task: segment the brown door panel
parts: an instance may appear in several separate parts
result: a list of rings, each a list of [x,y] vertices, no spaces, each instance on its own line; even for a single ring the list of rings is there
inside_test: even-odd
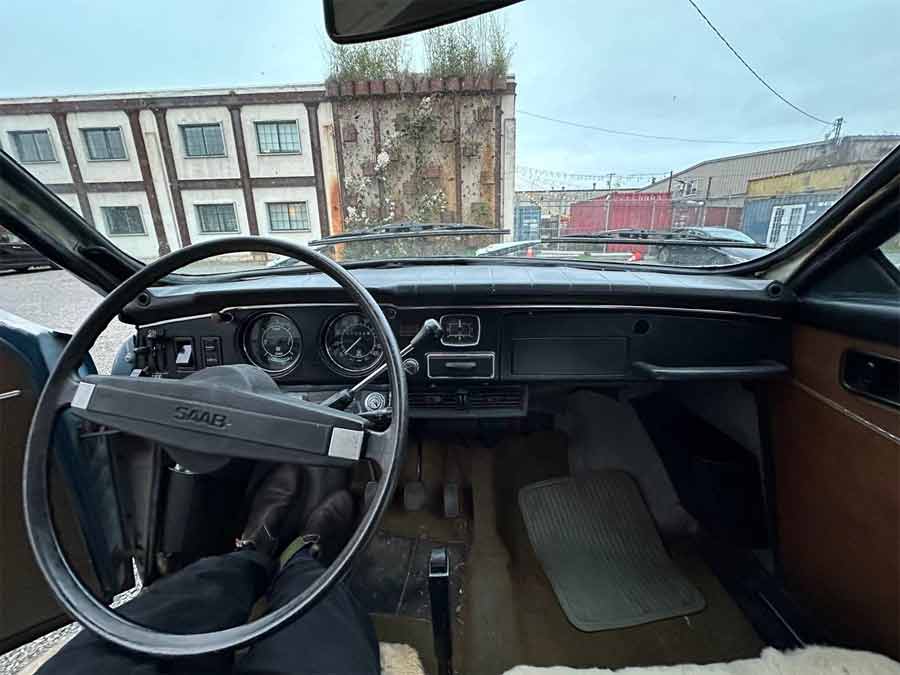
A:
[[[776,468],[777,511],[780,552],[788,588],[801,596],[839,640],[900,658],[900,425],[900,411],[848,391],[841,385],[841,361],[847,348],[897,358],[899,349],[826,331],[798,325],[793,334],[793,378],[772,385],[771,412]]]

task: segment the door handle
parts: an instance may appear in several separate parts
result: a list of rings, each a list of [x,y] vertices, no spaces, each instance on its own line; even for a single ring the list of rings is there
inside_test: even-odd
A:
[[[900,360],[880,355],[853,350],[848,350],[843,354],[841,368],[841,377],[843,386],[850,391],[864,397],[896,407],[900,407]]]

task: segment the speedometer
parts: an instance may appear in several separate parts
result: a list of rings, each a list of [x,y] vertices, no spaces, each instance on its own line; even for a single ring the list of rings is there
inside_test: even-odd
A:
[[[383,351],[369,320],[361,314],[355,312],[338,315],[328,325],[324,334],[323,345],[330,364],[343,374],[361,374],[374,368],[382,357]]]
[[[302,336],[296,324],[286,315],[275,313],[265,313],[254,317],[244,332],[244,352],[252,363],[272,374],[282,374],[295,367],[302,357]]]

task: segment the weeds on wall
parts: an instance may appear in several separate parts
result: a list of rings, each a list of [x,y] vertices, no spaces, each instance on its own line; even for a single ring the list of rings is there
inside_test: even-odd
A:
[[[514,49],[509,37],[507,24],[495,15],[484,15],[476,18],[435,28],[422,34],[426,74],[434,78],[457,77],[503,77],[508,73]]]
[[[412,53],[408,39],[401,37],[366,43],[351,45],[343,45],[326,42],[324,48],[329,70],[329,79],[340,80],[360,80],[394,78],[399,78],[410,72],[412,60]]]
[[[473,19],[435,28],[421,34],[422,55],[424,60],[422,73],[435,78],[458,77],[502,77],[508,74],[514,50],[505,21],[495,15],[485,15]],[[364,80],[394,78],[399,79],[413,73],[413,50],[409,37],[400,37],[380,41],[349,45],[340,45],[325,41],[323,49],[328,66],[328,79],[340,81]]]

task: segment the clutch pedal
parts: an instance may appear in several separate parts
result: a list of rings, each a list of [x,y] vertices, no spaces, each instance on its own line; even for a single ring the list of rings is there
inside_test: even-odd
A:
[[[424,483],[422,477],[423,471],[422,466],[423,462],[422,443],[419,439],[417,446],[416,480],[408,482],[404,485],[403,494],[403,503],[405,511],[420,511],[425,507],[426,501],[426,492]]]

